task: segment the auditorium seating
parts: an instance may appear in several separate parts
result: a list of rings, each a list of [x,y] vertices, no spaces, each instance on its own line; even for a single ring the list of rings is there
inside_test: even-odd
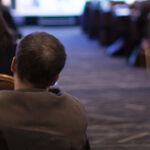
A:
[[[134,63],[134,65],[146,68],[148,61],[146,61],[147,56],[148,54],[147,52],[149,43],[148,40],[149,35],[148,28],[149,30],[148,19],[148,15],[150,11],[150,2],[149,1],[145,2],[142,2],[138,5],[137,6],[136,10],[141,14],[136,17],[136,20],[132,29],[134,29],[135,30],[131,30],[130,38],[132,36],[136,37],[130,40],[134,46],[134,49],[136,46],[136,52],[137,50],[136,56],[134,55],[134,51],[131,51],[131,55],[129,57],[129,64],[130,62],[130,58],[134,56],[136,59],[135,60],[133,63]],[[131,20],[131,23],[133,23],[133,20]],[[131,31],[135,31],[134,33]],[[135,16],[134,19],[135,21]]]
[[[82,17],[82,28],[87,34],[89,38],[94,37],[99,41],[101,46],[105,46],[106,48],[106,54],[110,55],[111,56],[124,56],[128,63],[132,65],[137,66],[148,68],[150,68],[149,47],[150,44],[148,39],[150,39],[150,17],[147,16],[150,12],[150,1],[146,0],[148,1],[143,1],[136,3],[135,3],[130,6],[120,1],[116,2],[111,2],[110,8],[105,11],[105,9],[103,9],[101,3],[104,1],[100,1],[96,6],[92,1],[88,2],[85,8],[84,13]]]
[[[146,48],[146,65],[147,71],[149,71],[150,73],[150,14],[149,12],[148,19],[148,38]]]
[[[81,22],[82,28],[85,33],[87,33],[90,38],[94,38],[98,37],[99,23],[100,23],[99,20],[100,15],[99,6],[99,2],[91,3],[93,2],[88,1],[86,4],[83,15],[82,14]]]
[[[88,28],[89,24],[89,19],[90,9],[91,1],[87,1],[85,7],[84,11],[81,17],[81,21],[80,19],[81,23],[81,26],[84,32],[87,33],[88,31],[89,26]]]
[[[106,50],[109,54],[113,56],[120,55],[125,55],[126,53],[126,49],[129,44],[128,43],[129,31],[130,19],[129,8],[128,8],[123,5],[119,5],[119,8],[118,6],[113,8],[112,10],[113,22],[111,25],[112,25],[111,29],[112,31],[115,30],[116,38],[117,39],[113,39],[113,43],[108,46],[108,48]],[[112,48],[113,45],[113,50],[111,50]],[[109,52],[110,50],[111,52],[111,53]],[[119,42],[119,47],[118,45]]]
[[[0,74],[0,90],[13,90],[14,86],[14,84],[13,77],[5,74]]]
[[[105,46],[109,45],[111,42],[112,44],[113,38],[116,34],[112,31],[115,31],[110,29],[113,29],[111,28],[112,22],[113,21],[112,18],[112,13],[109,11],[105,11],[101,10],[100,22],[99,33],[99,37],[98,39],[100,43],[101,44]]]

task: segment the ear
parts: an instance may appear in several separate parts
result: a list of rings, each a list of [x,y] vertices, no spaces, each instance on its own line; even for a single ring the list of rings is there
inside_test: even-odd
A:
[[[57,77],[52,81],[51,86],[52,86],[58,81],[59,77],[59,75],[57,75]]]
[[[13,57],[11,65],[11,70],[14,74],[16,71],[16,57]]]

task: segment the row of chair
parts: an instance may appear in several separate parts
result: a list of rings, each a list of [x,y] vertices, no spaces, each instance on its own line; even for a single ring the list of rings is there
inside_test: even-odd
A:
[[[87,34],[89,38],[93,38],[97,39],[100,43],[102,45],[106,47],[106,52],[108,55],[115,56],[121,56],[119,55],[125,56],[129,64],[133,64],[131,65],[146,67],[149,62],[147,61],[150,59],[148,55],[149,48],[150,30],[150,15],[149,17],[150,9],[150,1],[145,1],[133,4],[132,6],[129,6],[123,3],[115,4],[107,3],[109,4],[104,7],[102,5],[102,1],[92,2],[93,1],[88,1],[85,7],[84,12],[81,18],[81,24],[83,31]]]

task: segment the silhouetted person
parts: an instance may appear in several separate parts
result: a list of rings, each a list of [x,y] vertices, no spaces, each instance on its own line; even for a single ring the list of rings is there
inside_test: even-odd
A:
[[[17,26],[10,12],[9,8],[5,6],[2,4],[2,0],[0,0],[0,10],[2,14],[2,15],[6,22],[8,26],[13,32],[13,34],[14,34],[16,39],[20,38],[21,36],[21,35],[18,30]]]
[[[11,69],[14,74],[14,87],[15,91],[6,91],[0,92],[0,125],[6,125],[12,127],[33,130],[37,130],[43,132],[49,133],[54,135],[63,136],[70,140],[73,150],[82,150],[85,145],[86,141],[86,136],[87,122],[84,109],[83,107],[77,99],[70,95],[62,92],[58,90],[53,90],[48,87],[54,85],[58,78],[60,73],[63,68],[65,64],[66,58],[66,53],[64,47],[60,42],[60,41],[53,36],[47,33],[40,32],[30,34],[23,38],[17,47],[16,54],[12,62]]]
[[[1,14],[0,15],[0,73],[11,75],[12,75],[12,73],[10,69],[11,62],[13,57],[14,57],[15,53],[15,46],[16,46],[14,42],[14,38],[13,35],[6,24]]]

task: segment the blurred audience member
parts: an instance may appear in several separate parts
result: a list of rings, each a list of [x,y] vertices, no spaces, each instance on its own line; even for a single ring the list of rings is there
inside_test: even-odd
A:
[[[16,47],[14,43],[14,38],[12,33],[9,29],[3,18],[1,14],[0,15],[0,42],[1,40],[0,45],[0,73],[11,75],[12,75],[11,71],[10,70],[11,61],[13,57],[15,54],[15,47]]]
[[[19,32],[16,24],[10,12],[9,8],[3,5],[2,0],[0,0],[0,10],[4,19],[6,22],[8,26],[13,32],[13,34],[14,34],[16,39],[21,38],[21,34]]]

